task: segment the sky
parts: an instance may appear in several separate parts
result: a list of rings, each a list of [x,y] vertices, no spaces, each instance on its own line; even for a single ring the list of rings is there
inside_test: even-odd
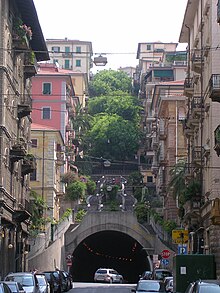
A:
[[[136,58],[138,43],[147,42],[169,42],[178,43],[186,6],[188,0],[138,0],[134,1],[122,0],[43,0],[34,0],[35,5],[42,30],[45,39],[56,38],[66,38],[76,40],[92,42],[93,53],[93,57],[97,56],[101,53],[107,57],[108,63],[105,69],[112,69],[116,70],[120,67],[135,66],[139,63]],[[186,50],[186,44],[179,44],[176,50]]]

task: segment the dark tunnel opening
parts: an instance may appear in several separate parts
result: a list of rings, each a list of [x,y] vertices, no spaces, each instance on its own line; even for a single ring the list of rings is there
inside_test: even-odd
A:
[[[95,233],[83,240],[73,252],[73,261],[70,270],[74,281],[79,282],[93,282],[95,271],[99,268],[113,268],[123,275],[125,282],[130,283],[136,283],[138,280],[140,275],[146,270],[150,270],[150,265],[146,250],[133,238],[124,233],[113,231],[103,231],[101,232]]]

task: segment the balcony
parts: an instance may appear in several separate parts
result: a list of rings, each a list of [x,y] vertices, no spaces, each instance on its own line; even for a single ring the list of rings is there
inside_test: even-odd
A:
[[[203,99],[201,96],[193,96],[192,100],[191,101],[191,112],[193,117],[197,118],[204,114],[204,110]]]
[[[201,202],[201,198],[200,197],[196,198],[197,197],[193,198],[189,200],[188,199],[184,205],[185,213],[184,218],[195,218],[199,217],[200,213]]]
[[[15,162],[16,161],[20,161],[18,160],[24,159],[24,158],[26,154],[26,149],[24,144],[20,142],[15,143],[11,148],[10,151],[10,157],[11,161]]]
[[[25,95],[23,100],[18,105],[17,115],[19,119],[20,119],[29,115],[32,111],[32,101],[30,96],[29,95]]]
[[[33,155],[29,154],[25,156],[23,160],[22,166],[22,170],[21,171],[23,176],[33,172],[36,170],[36,159]]]
[[[19,36],[15,34],[14,33],[12,40],[12,45],[15,50],[19,52],[17,53],[23,53],[24,50],[29,50],[30,48],[29,44],[29,40],[28,40],[27,36],[23,35],[25,36]]]
[[[213,205],[212,205],[210,218],[213,225],[220,225],[220,202],[219,198],[215,198],[213,202]]]
[[[200,49],[195,49],[192,55],[192,60],[191,58],[192,64],[192,70],[197,73],[201,73],[202,67],[204,63],[204,58]]]
[[[25,78],[29,78],[36,75],[37,71],[37,69],[38,65],[35,57],[35,53],[32,51],[25,53],[24,64],[24,72]]]
[[[212,74],[212,75],[209,81],[209,95],[213,102],[220,102],[220,74]]]
[[[203,163],[204,158],[203,155],[203,148],[202,148],[199,146],[194,146],[192,149],[192,157],[195,168],[197,166],[201,167]]]
[[[186,78],[184,84],[184,95],[187,97],[192,97],[194,91],[193,78]]]
[[[57,152],[56,155],[57,159],[56,164],[59,166],[63,166],[65,163],[65,153],[63,152]]]
[[[72,53],[70,52],[64,52],[66,53],[62,53],[62,57],[65,58],[72,58]]]
[[[25,199],[23,203],[19,203],[15,209],[13,215],[13,220],[18,223],[20,223],[26,221],[31,215],[31,207],[30,202]]]

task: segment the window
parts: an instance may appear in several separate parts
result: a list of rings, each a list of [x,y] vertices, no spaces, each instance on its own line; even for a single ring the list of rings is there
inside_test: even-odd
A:
[[[65,60],[64,63],[64,67],[65,69],[69,69],[70,67],[70,60]]]
[[[46,107],[42,108],[42,119],[51,119],[51,111],[50,107]]]
[[[31,142],[31,147],[33,148],[37,148],[38,144],[37,143],[37,139],[32,139]]]
[[[70,53],[70,47],[65,47],[65,53]]]
[[[51,83],[43,83],[43,94],[46,95],[50,95],[51,93]]]
[[[37,173],[35,168],[31,174],[30,172],[30,180],[32,181],[36,181],[37,179]]]
[[[151,49],[151,45],[147,45],[147,50],[150,51]]]
[[[147,181],[148,183],[152,183],[153,181],[153,176],[147,176]]]
[[[76,48],[76,53],[81,53],[81,48],[82,47],[78,46]]]
[[[60,52],[60,47],[56,46],[54,46],[53,48],[52,46],[52,51],[57,53]]]
[[[81,60],[77,59],[79,60],[76,60],[76,67],[81,67]]]

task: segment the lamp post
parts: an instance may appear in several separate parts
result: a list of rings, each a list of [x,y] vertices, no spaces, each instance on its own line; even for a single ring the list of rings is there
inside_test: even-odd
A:
[[[108,63],[107,58],[108,57],[103,57],[101,53],[98,57],[94,57],[94,61],[93,61],[96,66],[104,66]]]

